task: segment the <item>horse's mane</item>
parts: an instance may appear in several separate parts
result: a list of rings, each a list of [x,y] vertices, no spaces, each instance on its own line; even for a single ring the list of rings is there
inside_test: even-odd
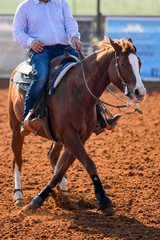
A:
[[[117,40],[119,39],[114,40],[115,42],[116,43],[122,47],[122,52],[133,51],[134,47],[133,43],[123,38],[124,39]],[[101,49],[105,49],[103,50],[109,51],[110,49],[114,49],[113,48],[108,39],[107,40],[109,41],[100,41],[94,44],[96,46],[100,48]]]

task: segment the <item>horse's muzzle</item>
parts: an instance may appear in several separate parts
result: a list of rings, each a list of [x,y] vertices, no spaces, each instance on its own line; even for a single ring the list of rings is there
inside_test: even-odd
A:
[[[135,89],[133,93],[135,98],[134,100],[133,98],[133,102],[139,103],[140,102],[144,100],[146,93],[145,88],[144,91],[140,91],[139,89]]]
[[[137,88],[131,89],[133,88],[128,88],[126,92],[125,90],[125,95],[130,98],[133,103],[139,103],[143,101],[145,97],[146,93],[146,91],[144,87],[142,90]]]

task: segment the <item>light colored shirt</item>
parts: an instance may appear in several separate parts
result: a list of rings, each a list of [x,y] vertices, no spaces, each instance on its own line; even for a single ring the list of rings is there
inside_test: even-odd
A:
[[[66,0],[49,0],[46,4],[38,0],[26,0],[19,5],[16,12],[13,23],[12,31],[14,40],[15,41],[24,48],[30,48],[33,40],[37,39],[44,43],[45,46],[53,45],[58,44],[70,44],[70,39],[74,36],[80,37],[80,33],[78,31],[78,25],[76,21],[73,17],[69,6]]]

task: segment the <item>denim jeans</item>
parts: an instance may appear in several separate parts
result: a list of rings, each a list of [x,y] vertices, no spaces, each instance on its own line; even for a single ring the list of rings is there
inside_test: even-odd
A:
[[[33,70],[33,79],[27,91],[25,98],[25,104],[24,109],[23,120],[24,120],[28,113],[30,109],[32,109],[36,102],[38,98],[42,93],[45,86],[46,85],[49,73],[49,65],[51,60],[56,57],[64,54],[66,46],[71,48],[69,52],[70,54],[75,56],[78,57],[78,55],[75,49],[69,45],[63,45],[57,44],[59,45],[48,46],[44,46],[42,52],[35,53],[32,49],[29,52],[29,57],[30,57]]]

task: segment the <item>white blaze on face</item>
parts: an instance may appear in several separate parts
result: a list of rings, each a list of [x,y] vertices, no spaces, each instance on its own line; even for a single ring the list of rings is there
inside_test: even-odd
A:
[[[136,84],[133,91],[137,89],[142,96],[145,96],[146,92],[146,91],[142,82],[139,72],[139,65],[137,56],[135,54],[131,53],[130,55],[129,53],[128,59],[129,57],[129,61],[132,67],[134,75],[135,75],[136,80]]]

